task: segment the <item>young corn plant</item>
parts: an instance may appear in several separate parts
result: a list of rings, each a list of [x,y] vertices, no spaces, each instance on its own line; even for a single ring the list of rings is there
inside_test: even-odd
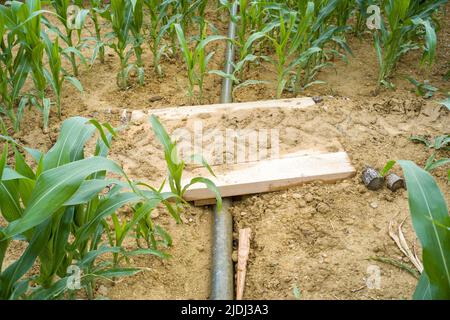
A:
[[[0,212],[7,223],[6,227],[0,229],[0,299],[50,299],[70,295],[68,282],[73,268],[81,270],[81,285],[92,299],[94,282],[98,278],[110,278],[134,274],[140,269],[119,266],[120,257],[127,257],[138,254],[151,254],[163,258],[167,256],[155,249],[126,251],[120,245],[125,237],[133,231],[133,226],[138,225],[141,219],[167,198],[177,196],[170,193],[162,194],[156,191],[140,190],[136,183],[129,180],[121,168],[107,157],[112,137],[116,134],[109,124],[101,124],[95,120],[76,117],[67,120],[63,123],[60,135],[56,143],[46,154],[22,146],[10,138],[1,136],[6,143],[0,161]],[[3,269],[2,264],[7,250],[12,241],[24,241],[29,245],[20,259]],[[126,223],[124,228],[108,221],[123,206],[135,207],[136,213],[132,220]],[[93,157],[84,157],[85,145],[97,130],[99,135]],[[15,157],[15,164],[12,168],[6,164],[9,146],[12,146]],[[35,262],[39,257],[39,274],[30,278],[26,275]],[[20,149],[30,154],[35,161],[34,170],[25,160]],[[97,262],[97,258],[106,254],[113,254],[115,259]],[[105,244],[104,236],[116,234],[116,239]],[[116,174],[122,180],[107,178],[107,172]],[[31,290],[29,286],[31,280],[39,286]]]
[[[158,0],[145,0],[144,3],[149,12],[150,23],[149,30],[150,41],[149,45],[153,58],[153,65],[156,72],[159,76],[163,76],[163,71],[161,67],[160,60],[168,46],[162,43],[165,35],[168,33],[175,22],[182,18],[180,15],[169,15],[169,6],[170,2]]]
[[[55,10],[58,20],[63,25],[63,30],[60,30],[57,25],[53,24],[47,19],[44,18],[43,20],[48,29],[54,32],[64,41],[67,46],[61,53],[71,62],[73,76],[77,77],[79,73],[79,67],[77,61],[77,56],[83,64],[86,64],[86,60],[80,50],[86,45],[81,37],[81,32],[84,26],[89,10],[81,8],[82,1],[75,1],[76,5],[72,5],[70,0],[51,0],[50,2]],[[76,43],[74,41],[74,34],[77,34],[78,39]]]
[[[105,61],[105,45],[103,41],[101,26],[100,17],[105,11],[109,9],[109,7],[104,5],[104,1],[100,0],[90,0],[90,16],[94,25],[95,37],[94,35],[91,39],[95,41],[95,45],[93,54],[91,58],[91,66],[98,56],[102,65]]]
[[[333,13],[334,13],[336,22],[336,25],[340,27],[344,27],[348,25],[348,22],[355,8],[356,0],[341,0],[340,2],[339,0],[336,8]]]
[[[24,109],[27,103],[26,97],[22,95],[22,89],[28,76],[30,68],[24,47],[20,45],[19,39],[16,34],[8,31],[14,29],[15,23],[6,24],[7,19],[12,18],[12,13],[10,9],[0,4],[0,44],[1,48],[0,63],[0,94],[1,98],[0,105],[0,113],[7,116],[10,120],[15,131],[19,130],[20,124]]]
[[[103,12],[101,16],[111,23],[113,32],[107,34],[107,45],[115,51],[120,61],[120,69],[117,75],[117,83],[119,88],[123,90],[127,88],[129,75],[132,70],[136,68],[141,84],[144,80],[143,67],[138,64],[142,63],[140,56],[140,44],[143,39],[137,40],[136,37],[139,33],[138,31],[142,26],[142,20],[141,13],[138,12],[142,7],[139,1],[111,0],[110,5],[110,10]],[[137,64],[131,63],[129,61],[133,53],[137,54]],[[131,45],[133,49],[128,48]]]
[[[57,37],[53,44],[46,34],[43,34],[43,38],[48,59],[48,63],[50,71],[44,68],[44,73],[46,78],[48,82],[51,86],[56,97],[56,103],[58,115],[60,118],[61,114],[61,94],[64,81],[68,81],[76,88],[81,92],[83,92],[83,88],[79,80],[69,75],[65,75],[61,65],[61,49],[59,46],[59,42]]]
[[[410,83],[414,85],[415,89],[414,91],[417,96],[420,96],[426,99],[427,99],[431,98],[438,89],[432,85],[431,85],[429,80],[425,80],[421,82],[409,76],[405,77]]]
[[[207,68],[208,64],[215,52],[206,53],[206,46],[213,41],[228,39],[224,36],[216,35],[207,36],[207,25],[205,24],[201,34],[200,35],[200,39],[196,41],[192,49],[190,47],[180,24],[176,23],[175,28],[179,43],[187,69],[189,86],[188,87],[188,94],[190,98],[194,98],[194,87],[198,85],[199,95],[198,97],[201,104],[203,96],[203,92],[204,78],[207,73]]]
[[[272,24],[267,26],[265,32],[265,37],[269,39],[275,51],[275,57],[269,57],[269,60],[275,67],[277,75],[277,84],[276,95],[279,99],[288,84],[291,91],[298,92],[314,84],[318,84],[323,82],[315,80],[316,75],[321,69],[333,65],[329,60],[329,55],[337,55],[341,57],[345,60],[345,55],[334,49],[327,48],[327,44],[333,43],[341,47],[346,51],[351,53],[344,39],[338,35],[349,28],[331,25],[327,25],[323,22],[329,20],[338,3],[337,1],[331,1],[317,8],[314,2],[310,1],[298,11],[294,11],[282,6],[277,8],[278,18]]]
[[[411,50],[419,48],[419,43],[423,43],[423,55],[420,63],[431,65],[435,61],[437,39],[434,24],[432,20],[432,16],[447,0],[430,1],[408,0],[386,0],[384,3],[384,12],[387,17],[386,22],[381,18],[381,29],[374,34],[375,47],[379,64],[379,70],[378,83],[392,89],[394,86],[389,80],[398,62],[403,55]]]
[[[0,76],[4,82],[2,86],[2,92],[3,106],[1,107],[2,113],[6,114],[12,121],[15,130],[18,130],[21,118],[25,107],[30,104],[38,108],[43,113],[44,123],[44,128],[46,128],[48,123],[48,116],[50,108],[50,103],[49,99],[45,97],[45,91],[47,84],[44,74],[43,58],[44,50],[44,44],[40,36],[41,30],[41,16],[44,10],[41,10],[41,3],[37,0],[29,0],[24,3],[16,1],[8,2],[8,6],[0,6],[0,15],[3,22],[3,34],[7,29],[8,33],[6,39],[2,38],[1,48],[3,53],[1,58],[3,65]],[[31,76],[35,89],[25,93],[21,92],[29,75]]]
[[[432,139],[430,139],[424,136],[413,136],[409,139],[418,143],[422,143],[429,149],[434,149],[434,152],[430,155],[425,164],[424,169],[429,172],[442,166],[448,165],[450,162],[450,158],[445,158],[436,159],[439,150],[444,151],[450,151],[450,135],[441,135],[437,136]],[[450,168],[448,171],[448,179],[450,182]]]
[[[133,3],[132,10],[133,16],[131,24],[131,32],[133,41],[132,43],[136,59],[136,66],[140,85],[144,85],[144,66],[142,56],[143,51],[142,46],[144,42],[144,38],[142,32],[144,16],[143,13],[143,0],[134,0]]]
[[[164,151],[164,157],[167,165],[168,173],[168,181],[172,193],[178,196],[177,201],[178,205],[189,187],[195,184],[200,183],[204,184],[205,186],[215,194],[219,211],[221,210],[222,202],[220,192],[214,183],[214,182],[209,179],[202,177],[196,177],[192,179],[184,185],[183,184],[182,177],[186,164],[180,157],[178,153],[176,142],[173,142],[167,132],[161,124],[157,117],[153,115],[150,120],[154,133],[156,137],[163,147]],[[193,155],[192,160],[201,163],[214,177],[214,173],[203,157],[199,155]]]

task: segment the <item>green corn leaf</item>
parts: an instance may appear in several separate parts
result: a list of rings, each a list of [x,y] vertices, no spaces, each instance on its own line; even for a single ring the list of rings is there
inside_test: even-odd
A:
[[[124,173],[118,165],[112,161],[101,157],[92,157],[87,159],[76,161],[44,172],[38,178],[28,205],[23,214],[22,218],[11,223],[3,230],[4,238],[10,238],[18,234],[30,229],[46,220],[68,200],[73,196],[80,186],[85,178],[96,172],[105,170],[120,174]]]
[[[75,244],[76,245],[81,242],[86,241],[89,237],[96,229],[103,219],[117,211],[120,208],[128,204],[132,204],[142,200],[142,197],[134,193],[120,193],[113,196],[102,201],[101,201],[95,213],[94,218],[80,228],[77,232]]]
[[[445,165],[450,163],[450,158],[446,158],[440,159],[436,161],[432,161],[434,160],[434,156],[430,162],[429,164],[427,160],[427,163],[424,169],[427,171],[431,171],[437,169],[437,168]]]
[[[85,124],[90,120],[80,117],[73,117],[64,121],[57,142],[44,157],[44,166],[45,170],[51,169],[70,162],[81,159],[84,146],[88,139],[93,135],[95,128],[96,127]]]
[[[84,269],[91,265],[99,256],[109,253],[119,253],[123,251],[123,249],[119,247],[111,247],[103,246],[99,248],[100,249],[90,251],[84,256],[82,260],[79,261],[77,265],[82,269]]]
[[[385,176],[396,163],[396,161],[395,160],[391,160],[387,162],[385,166],[380,173],[381,176]]]
[[[424,20],[420,18],[415,18],[417,19],[412,19],[412,22],[416,25],[420,25],[424,26],[425,30],[425,50],[422,58],[422,62],[426,62],[430,65],[432,64],[435,59],[436,54],[437,38],[436,33],[434,29],[429,20]]]
[[[426,273],[424,272],[423,272],[420,277],[414,293],[413,298],[415,300],[432,300],[430,283]]]
[[[142,269],[136,268],[111,268],[109,269],[102,270],[94,272],[88,276],[90,276],[98,278],[106,278],[108,279],[116,277],[123,277],[132,276],[140,272],[142,272]]]
[[[102,179],[95,179],[91,180],[85,180],[77,191],[69,200],[64,203],[64,206],[70,206],[77,205],[89,202],[91,200],[107,187],[114,184],[121,186],[126,188],[127,184],[121,181],[113,179],[106,180]]]
[[[77,78],[69,76],[66,76],[64,79],[70,82],[79,92],[83,92],[84,91],[83,87],[81,83]]]
[[[124,253],[124,255],[128,257],[132,256],[143,255],[153,255],[158,257],[162,259],[166,259],[171,258],[171,255],[168,254],[160,251],[158,250],[147,248],[139,248],[141,249],[137,249]]]
[[[27,248],[20,258],[14,263],[4,270],[0,276],[0,282],[1,286],[0,295],[0,299],[8,299],[14,288],[14,286],[19,279],[28,272],[43,249],[47,241],[50,234],[50,228],[48,228],[50,222],[49,220],[39,226],[36,231]],[[2,242],[6,240],[3,239]]]
[[[208,73],[210,74],[214,74],[224,78],[229,79],[236,82],[239,80],[232,74],[228,74],[221,70],[209,70]]]
[[[221,211],[222,207],[222,198],[220,194],[220,191],[214,183],[209,179],[201,177],[197,177],[192,179],[191,180],[183,189],[182,195],[183,194],[188,190],[188,188],[191,186],[198,183],[203,183],[209,190],[213,192],[216,198],[216,203],[218,211],[219,212]]]
[[[423,248],[423,256],[424,272],[429,281],[429,289],[431,298],[436,299],[450,299],[450,232],[443,228],[438,228],[433,221],[448,227],[450,224],[450,219],[446,202],[442,193],[431,175],[410,161],[402,160],[398,161],[402,168],[404,173],[409,197],[409,203],[410,211],[414,228]],[[420,286],[415,297],[421,295],[428,296],[428,294],[424,295],[423,285],[425,281],[422,277],[419,282]]]

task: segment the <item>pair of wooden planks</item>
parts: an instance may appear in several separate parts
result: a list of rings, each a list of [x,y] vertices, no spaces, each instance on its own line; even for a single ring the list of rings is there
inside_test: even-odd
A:
[[[228,165],[226,174],[219,174],[211,179],[219,189],[222,197],[229,197],[282,190],[294,186],[313,181],[333,182],[354,176],[355,171],[346,152],[323,153],[313,150],[303,150],[292,154],[288,154],[279,159],[274,159]],[[156,115],[160,118],[177,119],[194,116],[206,113],[213,114],[217,112],[229,112],[243,110],[279,108],[285,110],[302,109],[314,106],[314,101],[310,98],[296,98],[291,99],[260,101],[254,102],[182,107],[150,110],[150,114]],[[184,196],[187,201],[194,201],[196,205],[207,205],[215,202],[214,194],[202,184],[198,184],[191,187]],[[201,176],[208,177],[212,176],[205,169],[197,168],[189,173],[189,177]],[[189,183],[187,179],[184,183]]]

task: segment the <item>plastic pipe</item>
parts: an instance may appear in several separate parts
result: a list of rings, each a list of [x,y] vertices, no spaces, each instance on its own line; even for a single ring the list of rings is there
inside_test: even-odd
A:
[[[211,284],[211,292],[210,299],[215,300],[234,300],[234,275],[232,258],[233,240],[232,236],[233,228],[233,224],[232,217],[228,210],[232,202],[229,198],[223,199],[222,211],[218,213],[217,206],[213,207],[214,220],[213,229],[212,275]],[[233,84],[232,79],[224,78],[222,85],[221,98],[220,103],[228,103],[232,102],[232,88]],[[234,45],[229,41],[226,48],[224,72],[230,74],[233,72],[234,53]],[[236,35],[236,26],[230,17],[228,34],[228,38],[234,40]],[[236,1],[231,8],[231,15],[236,17],[238,5]]]

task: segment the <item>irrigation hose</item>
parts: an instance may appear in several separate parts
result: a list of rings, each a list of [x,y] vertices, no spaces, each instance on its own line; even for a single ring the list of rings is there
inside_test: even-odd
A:
[[[221,212],[218,212],[216,205],[213,209],[214,213],[213,236],[212,268],[211,291],[210,300],[234,300],[234,277],[232,257],[233,241],[232,235],[233,231],[233,225],[231,213],[228,210],[232,202],[230,198],[224,198]],[[233,71],[234,53],[234,45],[230,40],[226,46],[224,72],[230,75]],[[232,88],[233,84],[232,79],[224,78],[222,84],[221,103],[232,103]],[[234,40],[236,35],[236,26],[230,16],[228,34],[228,38]],[[236,1],[231,8],[231,16],[236,16],[238,6]]]

